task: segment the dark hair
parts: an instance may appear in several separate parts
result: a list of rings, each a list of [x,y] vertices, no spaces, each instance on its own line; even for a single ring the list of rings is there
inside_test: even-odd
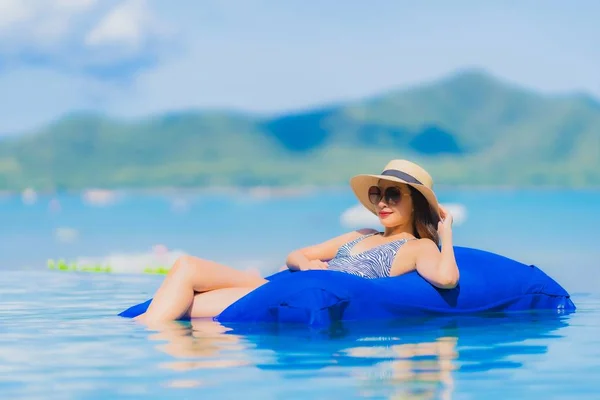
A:
[[[407,185],[410,190],[414,210],[413,215],[413,229],[414,233],[417,238],[430,238],[435,244],[439,246],[440,239],[437,230],[439,219],[438,213],[432,209],[424,196],[416,189],[409,185]]]

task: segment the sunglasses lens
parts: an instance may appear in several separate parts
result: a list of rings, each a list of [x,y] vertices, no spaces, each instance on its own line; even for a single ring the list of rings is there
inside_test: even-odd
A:
[[[368,192],[369,200],[372,204],[378,204],[381,199],[381,191],[378,187],[374,186],[370,187]]]
[[[395,187],[390,187],[386,189],[385,194],[386,203],[390,205],[398,204],[400,201],[402,194],[399,188]]]

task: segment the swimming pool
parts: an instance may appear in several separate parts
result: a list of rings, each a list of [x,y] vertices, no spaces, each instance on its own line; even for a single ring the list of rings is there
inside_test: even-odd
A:
[[[115,316],[118,311],[153,293],[162,278],[158,276],[73,273],[45,271],[4,271],[0,285],[3,300],[0,312],[0,392],[3,398],[66,398],[105,399],[128,398],[270,398],[356,398],[475,399],[533,399],[596,398],[600,392],[600,296],[573,294],[578,308],[576,313],[564,316],[525,313],[512,316],[499,316],[402,320],[371,324],[346,324],[322,330],[262,325],[223,326],[209,321],[170,324],[155,330]]]
[[[75,194],[41,197],[36,204],[24,204],[18,196],[0,198],[0,332],[0,399],[12,399],[229,398],[291,399],[298,398],[523,399],[600,399],[600,301],[597,232],[600,221],[600,191],[471,190],[440,191],[440,201],[465,205],[467,220],[454,228],[457,245],[487,249],[540,267],[572,294],[578,310],[573,314],[557,316],[523,314],[513,317],[403,320],[374,324],[344,324],[325,331],[257,325],[224,327],[213,323],[171,324],[153,332],[130,320],[117,317],[117,313],[152,296],[163,277],[143,274],[96,274],[50,271],[45,268],[46,258],[102,257],[113,253],[126,266],[138,259],[125,256],[150,250],[155,243],[244,268],[255,267],[267,275],[281,265],[287,251],[349,230],[339,222],[342,212],[357,203],[348,190],[310,193],[293,197],[254,198],[246,194],[144,195],[123,194],[116,203],[103,207],[91,207]],[[231,231],[232,223],[238,223],[240,229]],[[173,208],[173,202],[187,206]]]

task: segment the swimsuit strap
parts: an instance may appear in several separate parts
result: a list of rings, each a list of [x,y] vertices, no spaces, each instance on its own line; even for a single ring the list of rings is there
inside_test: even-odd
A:
[[[345,244],[349,247],[347,248],[350,249],[363,240],[369,237],[379,234],[379,232],[374,232],[376,233],[367,234],[360,236],[357,238]]]

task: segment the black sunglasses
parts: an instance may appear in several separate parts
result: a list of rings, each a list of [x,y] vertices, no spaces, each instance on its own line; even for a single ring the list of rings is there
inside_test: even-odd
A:
[[[376,205],[384,198],[386,204],[391,205],[395,205],[399,203],[403,195],[399,187],[388,187],[382,194],[382,190],[377,186],[371,186],[368,191],[369,200],[372,204]]]

